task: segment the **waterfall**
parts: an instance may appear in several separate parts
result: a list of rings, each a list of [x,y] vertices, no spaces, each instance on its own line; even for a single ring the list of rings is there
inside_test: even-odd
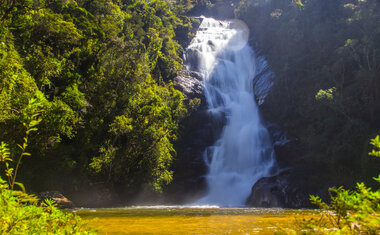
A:
[[[261,122],[258,107],[255,100],[253,81],[258,72],[263,70],[263,63],[259,63],[251,47],[247,44],[249,33],[247,26],[239,20],[223,21],[218,21],[211,18],[204,18],[196,35],[185,53],[185,62],[188,70],[195,70],[201,74],[203,81],[204,91],[208,107],[208,111],[216,122],[226,123],[219,139],[205,151],[204,158],[209,170],[206,177],[208,188],[207,195],[199,200],[197,204],[210,204],[222,206],[243,206],[255,182],[262,177],[269,175],[271,170],[275,164],[273,147],[267,130]]]

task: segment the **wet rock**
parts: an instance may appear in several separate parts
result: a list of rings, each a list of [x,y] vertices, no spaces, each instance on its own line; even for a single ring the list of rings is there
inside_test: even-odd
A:
[[[44,191],[46,192],[41,192],[37,194],[41,201],[43,201],[46,199],[50,199],[56,202],[58,206],[62,209],[67,209],[76,207],[75,206],[75,205],[72,201],[67,198],[61,193],[57,191]]]
[[[196,49],[191,48],[187,48],[185,51],[184,62],[185,60],[186,65],[188,70],[193,71],[199,71],[199,62],[200,62],[198,53]]]
[[[255,96],[255,100],[260,107],[264,102],[269,92],[273,85],[273,80],[275,76],[275,75],[270,69],[264,57],[258,56],[255,60],[257,72],[256,70],[256,75],[253,79],[252,84]]]
[[[210,116],[205,109],[201,107],[195,112],[191,113],[191,115],[183,121],[181,139],[176,144],[175,148],[177,152],[177,157],[173,167],[174,173],[172,184],[168,186],[168,195],[165,196],[173,201],[169,203],[190,203],[195,199],[201,196],[206,188],[206,184],[204,175],[207,173],[207,167],[203,158],[206,148],[214,143],[222,128],[220,126],[216,127]]]
[[[265,122],[265,126],[267,129],[272,139],[273,145],[275,148],[288,147],[288,145],[291,141],[286,135],[278,124],[269,122]]]
[[[196,98],[204,99],[203,88],[202,82],[201,80],[201,76],[199,73],[192,71],[183,71],[174,79],[174,83],[175,87],[183,93],[186,99],[190,100]]]
[[[310,174],[311,172],[300,170],[287,170],[275,176],[262,178],[253,185],[251,193],[246,202],[247,206],[260,207],[271,207],[294,208],[312,208],[313,206],[310,202],[310,195],[318,195],[327,200],[328,197],[327,192],[328,187],[321,187],[320,182],[316,182]]]
[[[266,126],[272,138],[276,155],[276,162],[280,172],[273,176],[269,177],[263,177],[254,184],[252,188],[251,193],[246,202],[247,206],[260,207],[274,207],[297,208],[309,208],[314,206],[310,202],[310,195],[317,195],[321,197],[327,202],[329,198],[328,193],[329,184],[328,171],[328,167],[317,161],[312,161],[304,157],[308,152],[308,148],[299,139],[289,139],[281,129],[281,127],[277,124],[267,122]]]
[[[202,76],[199,72],[193,71],[182,71],[174,80],[175,87],[183,93],[188,102],[196,97],[201,101],[200,106],[190,112],[188,117],[181,121],[181,137],[175,146],[177,157],[173,167],[174,173],[174,179],[172,183],[167,189],[165,197],[171,200],[166,203],[188,203],[202,195],[206,187],[205,176],[207,172],[207,167],[203,158],[206,148],[214,144],[220,133],[224,124],[222,121],[216,122],[213,120],[213,116],[208,113],[207,108],[207,103],[204,94],[204,88],[202,82]]]

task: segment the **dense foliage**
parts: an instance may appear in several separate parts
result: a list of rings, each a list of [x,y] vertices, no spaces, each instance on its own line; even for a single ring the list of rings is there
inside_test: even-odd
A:
[[[296,141],[298,152],[292,154],[295,161],[306,162],[314,166],[321,165],[331,181],[326,183],[352,185],[358,180],[369,180],[376,170],[379,164],[366,157],[368,145],[367,140],[373,137],[380,129],[380,3],[375,0],[313,0],[291,1],[287,0],[269,1],[255,1],[241,1],[236,13],[238,17],[243,19],[250,27],[254,38],[253,43],[267,59],[271,68],[276,75],[273,87],[262,108],[265,118],[270,121],[280,123],[289,138]]]
[[[83,221],[75,214],[64,212],[59,209],[55,206],[54,201],[48,200],[38,205],[38,199],[34,196],[29,195],[19,191],[7,190],[8,185],[0,177],[0,219],[1,217],[0,230],[0,234],[95,234],[96,230]]]
[[[178,14],[186,11],[193,6],[186,1],[177,1],[97,0],[6,0],[0,2],[0,139],[8,144],[13,159],[23,151],[16,145],[22,142],[28,127],[22,124],[38,118],[38,131],[30,132],[28,150],[34,158],[22,159],[30,166],[21,172],[21,181],[37,190],[67,185],[71,190],[90,184],[103,184],[112,189],[132,192],[145,183],[157,190],[172,180],[171,164],[175,155],[172,142],[177,138],[178,123],[186,113],[182,94],[173,88],[171,81],[182,68],[181,60],[182,46],[177,42],[176,31],[186,43],[190,34],[191,20]]]

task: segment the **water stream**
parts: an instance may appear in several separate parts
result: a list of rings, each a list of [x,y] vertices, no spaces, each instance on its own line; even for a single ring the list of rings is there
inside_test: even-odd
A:
[[[254,183],[263,176],[268,176],[275,163],[274,158],[274,153],[270,137],[260,118],[258,107],[255,101],[253,79],[262,69],[261,64],[257,63],[255,55],[251,47],[247,44],[249,33],[248,29],[244,23],[238,20],[224,21],[218,21],[211,18],[204,18],[195,37],[186,51],[185,61],[189,70],[196,70],[202,75],[209,112],[216,122],[226,122],[219,140],[205,151],[205,161],[209,169],[207,176],[208,194],[196,203],[224,206],[243,206]]]
[[[227,208],[205,207],[158,206],[153,206],[151,207],[138,207],[91,209],[82,209],[75,211],[79,216],[88,221],[93,225],[100,228],[100,234],[273,234],[276,232],[281,232],[281,229],[289,228],[293,229],[297,228],[295,218],[298,220],[309,219],[318,215],[319,211],[307,210],[294,210],[274,209],[252,208]]]

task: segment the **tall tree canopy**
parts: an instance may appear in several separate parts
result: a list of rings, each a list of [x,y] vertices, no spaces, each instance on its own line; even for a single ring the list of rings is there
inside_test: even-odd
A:
[[[164,0],[143,1],[131,0],[7,0],[0,2],[0,139],[13,146],[13,152],[17,152],[16,144],[21,143],[25,133],[25,127],[21,124],[32,114],[38,115],[42,120],[38,127],[38,132],[31,133],[30,151],[34,157],[26,160],[29,166],[22,175],[25,182],[44,182],[34,185],[36,191],[57,183],[58,179],[74,188],[89,182],[95,183],[100,182],[114,189],[132,191],[144,184],[150,184],[154,189],[159,190],[173,179],[170,168],[174,155],[173,142],[176,138],[179,121],[186,113],[182,94],[173,88],[171,81],[182,67],[182,47],[175,39],[177,29],[187,38],[192,21],[178,13],[191,6],[187,1],[171,2],[172,8]],[[29,105],[32,99],[37,99],[39,105]]]

